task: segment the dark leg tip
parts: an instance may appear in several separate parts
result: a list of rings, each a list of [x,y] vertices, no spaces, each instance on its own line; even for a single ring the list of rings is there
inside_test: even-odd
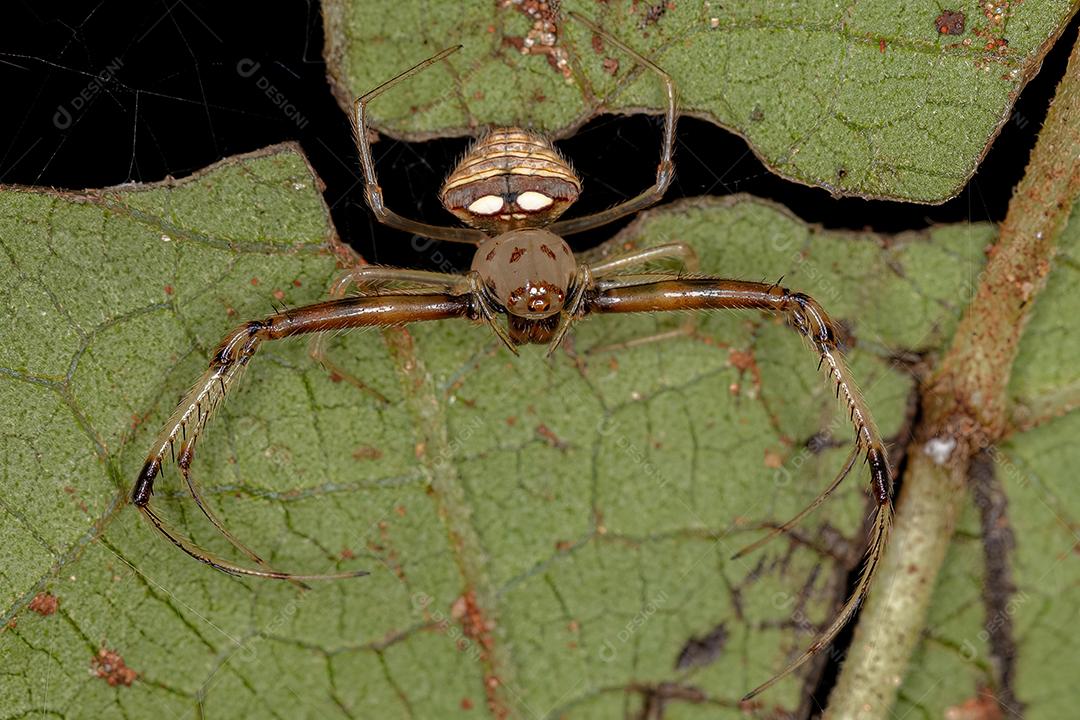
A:
[[[144,507],[149,503],[153,492],[153,482],[160,469],[160,461],[156,459],[149,459],[144,465],[135,484],[132,494],[132,503],[138,507]]]
[[[193,456],[194,452],[192,443],[185,443],[181,448],[181,450],[176,460],[178,468],[186,475],[188,472],[193,461]]]
[[[883,506],[889,503],[891,499],[892,482],[888,466],[883,451],[877,447],[871,447],[867,454],[867,459],[870,466],[873,492],[878,505]]]

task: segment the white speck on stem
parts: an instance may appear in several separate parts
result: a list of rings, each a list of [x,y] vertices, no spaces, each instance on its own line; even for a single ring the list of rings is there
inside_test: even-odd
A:
[[[171,241],[171,237],[166,234],[161,234],[160,239],[164,242],[169,242]]]
[[[957,444],[955,438],[934,438],[930,440],[924,445],[923,452],[931,458],[937,465],[944,465],[948,460]]]

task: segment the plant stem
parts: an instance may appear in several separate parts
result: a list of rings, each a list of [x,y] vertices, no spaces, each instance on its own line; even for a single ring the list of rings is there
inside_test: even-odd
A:
[[[923,421],[917,429],[900,499],[898,517],[879,580],[863,612],[850,651],[828,705],[827,717],[833,720],[888,718],[923,628],[936,581],[963,501],[973,455],[1001,440],[1009,421],[1006,391],[1017,349],[1034,300],[1045,285],[1058,240],[1080,191],[1080,43],[1076,43],[1023,178],[1010,201],[1008,213],[973,298],[939,367],[922,391]]]

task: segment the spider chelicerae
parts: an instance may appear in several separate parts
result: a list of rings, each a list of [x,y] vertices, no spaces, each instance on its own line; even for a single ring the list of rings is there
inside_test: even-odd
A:
[[[564,236],[596,228],[656,204],[674,179],[673,148],[677,109],[673,80],[664,70],[580,15],[570,16],[626,54],[661,80],[667,97],[656,183],[635,197],[591,215],[559,220],[580,194],[582,181],[546,137],[515,127],[494,128],[476,142],[444,182],[439,195],[443,206],[467,227],[437,226],[404,217],[385,206],[368,138],[367,105],[380,94],[461,48],[451,46],[356,99],[354,125],[364,176],[366,201],[380,223],[435,240],[469,243],[477,246],[469,273],[453,274],[375,266],[351,268],[331,288],[331,300],[280,312],[245,324],[228,334],[214,352],[208,369],[186,395],[157,437],[133,488],[132,503],[161,534],[191,557],[227,573],[302,582],[362,576],[364,571],[330,574],[302,574],[277,571],[230,532],[206,504],[190,475],[195,445],[215,410],[264,341],[312,334],[311,356],[336,370],[324,351],[325,334],[353,328],[387,326],[455,318],[486,323],[514,355],[521,344],[546,344],[550,356],[575,321],[595,314],[734,309],[752,309],[781,315],[812,344],[844,403],[855,431],[854,445],[836,478],[806,509],[736,555],[742,556],[785,531],[826,500],[863,456],[870,469],[871,493],[876,504],[866,558],[856,587],[837,615],[803,653],[778,674],[745,696],[747,700],[789,674],[835,638],[865,598],[885,547],[892,519],[892,481],[882,439],[839,351],[837,326],[814,299],[778,285],[698,275],[695,251],[684,243],[664,244],[593,263],[578,263]],[[214,527],[255,565],[239,565],[210,553],[168,526],[150,505],[155,480],[169,456],[174,459],[195,502]],[[681,261],[683,273],[632,272],[660,259]],[[397,285],[409,290],[385,289]]]

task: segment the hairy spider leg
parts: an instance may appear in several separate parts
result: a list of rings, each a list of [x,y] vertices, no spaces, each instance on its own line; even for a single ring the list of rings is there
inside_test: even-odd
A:
[[[655,183],[635,197],[596,213],[557,221],[550,226],[550,230],[557,235],[564,236],[596,228],[649,207],[660,201],[674,178],[674,164],[673,160],[675,129],[677,116],[675,86],[670,75],[653,62],[605,31],[589,19],[571,10],[569,16],[631,57],[637,64],[655,73],[663,83],[667,102],[665,111],[661,153]]]
[[[645,273],[622,274],[627,270],[644,266],[664,259],[676,259],[681,265],[679,277],[691,277],[699,274],[699,260],[696,252],[688,243],[674,242],[642,249],[589,264],[594,278],[598,278],[597,287],[601,289],[639,284],[647,281]],[[681,337],[692,337],[696,329],[697,316],[689,313],[682,324],[676,329],[633,338],[629,340],[588,349],[586,354],[595,354],[613,352]],[[664,272],[652,279],[667,279],[671,277],[670,272]]]
[[[695,275],[699,273],[699,260],[696,252],[689,244],[681,242],[673,242],[637,250],[588,264],[593,276],[596,280],[615,276],[629,269],[639,267],[660,260],[672,258],[680,262],[682,274]]]
[[[487,238],[487,234],[479,229],[464,227],[438,226],[404,217],[386,207],[381,188],[378,183],[376,171],[370,143],[367,110],[368,103],[392,87],[461,49],[461,44],[446,49],[392,78],[354,101],[354,124],[355,138],[363,169],[365,185],[365,196],[368,204],[378,221],[390,227],[433,239],[478,244]]]
[[[893,517],[892,478],[883,442],[861,394],[851,378],[849,370],[839,351],[836,326],[817,302],[808,296],[773,284],[713,278],[672,278],[597,290],[587,299],[586,312],[605,313],[729,309],[758,309],[785,315],[793,326],[813,344],[836,386],[838,397],[842,396],[855,432],[856,448],[863,452],[870,469],[872,495],[876,504],[866,555],[857,585],[834,620],[817,635],[807,650],[776,675],[744,696],[748,700],[765,690],[798,668],[821,649],[829,644],[852,617],[868,592],[886,546]]]
[[[475,298],[470,294],[429,293],[408,295],[362,296],[336,299],[274,314],[262,320],[248,322],[227,335],[213,354],[209,368],[183,398],[155,441],[135,484],[131,501],[157,530],[176,546],[195,559],[230,574],[299,581],[336,579],[366,575],[366,571],[325,574],[299,574],[239,565],[210,553],[170,527],[150,506],[154,483],[168,457],[172,455],[185,476],[192,461],[195,442],[206,429],[210,417],[242,374],[262,342],[295,336],[365,327],[382,327],[422,321],[475,316]],[[196,497],[196,501],[218,529],[224,529],[205,507],[193,482],[188,488]],[[250,556],[258,557],[230,533],[224,532],[227,539]],[[181,443],[179,455],[173,454],[177,441]]]
[[[469,290],[467,282],[462,275],[370,265],[364,265],[349,269],[340,275],[330,287],[328,296],[333,299],[345,297],[350,287],[355,286],[357,293],[368,295],[377,295],[383,290],[398,291],[401,285],[411,285],[417,291],[434,290],[456,294]],[[384,404],[390,402],[384,395],[346,370],[329,357],[326,351],[327,333],[315,333],[309,345],[309,355],[330,374],[345,381]]]

